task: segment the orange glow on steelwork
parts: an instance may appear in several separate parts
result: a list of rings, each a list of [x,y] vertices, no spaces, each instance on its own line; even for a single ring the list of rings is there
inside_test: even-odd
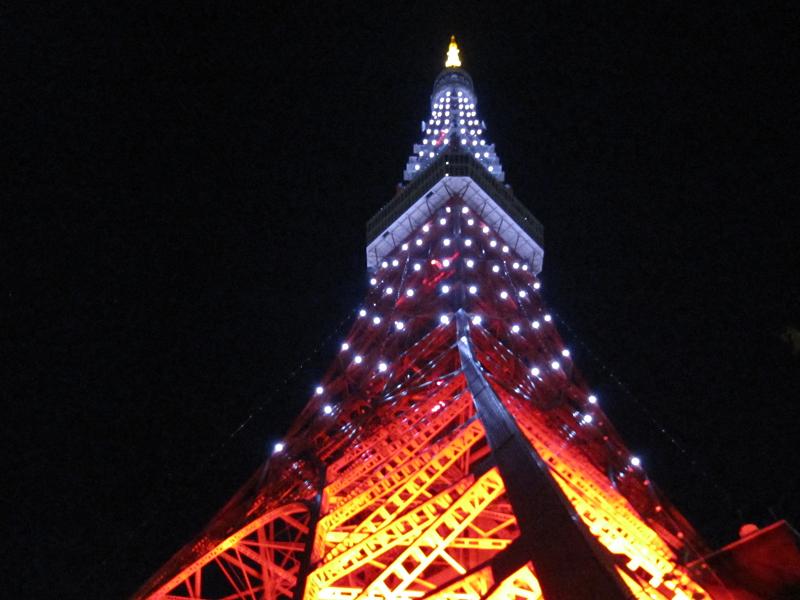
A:
[[[368,246],[371,288],[333,363],[298,418],[267,461],[194,542],[190,543],[149,580],[135,598],[314,600],[534,600],[547,597],[594,598],[600,588],[604,599],[697,600],[710,597],[682,565],[701,554],[702,542],[682,516],[658,492],[623,443],[584,384],[538,292],[542,251],[535,239],[534,218],[473,157],[453,144],[420,176],[425,185],[410,199],[401,191],[381,218],[377,241]],[[470,79],[459,70],[446,72],[439,103],[450,97],[471,111],[463,94]],[[457,67],[458,49],[452,40],[447,67]],[[438,180],[430,175],[439,166],[446,169]]]
[[[491,558],[507,549],[520,532],[505,494],[504,482],[495,468],[478,475],[475,468],[488,456],[485,435],[463,377],[457,373],[394,407],[405,406],[402,417],[355,439],[326,470],[331,482],[323,489],[320,515],[312,537],[307,526],[310,510],[308,504],[296,503],[270,511],[229,536],[163,584],[150,598],[204,598],[204,582],[214,576],[230,587],[230,598],[288,598],[294,587],[303,552],[310,552],[312,568],[307,575],[303,597],[307,600],[382,600],[389,598],[467,600],[543,597],[533,570],[528,564],[500,583],[493,581]],[[536,452],[548,465],[554,479],[590,531],[614,557],[619,573],[637,598],[696,598],[707,597],[677,564],[674,552],[637,514],[630,504],[586,458],[577,453],[520,397],[500,391],[500,396]],[[442,366],[451,361],[450,350],[438,356]],[[490,339],[476,331],[476,348]],[[283,526],[280,535],[273,526],[278,522]]]

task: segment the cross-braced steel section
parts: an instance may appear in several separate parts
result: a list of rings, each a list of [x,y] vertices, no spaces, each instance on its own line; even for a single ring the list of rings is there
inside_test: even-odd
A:
[[[481,203],[476,183],[444,179],[437,184],[437,200],[393,232],[403,231],[370,273],[370,290],[331,367],[277,451],[196,540],[181,551],[143,587],[136,598],[344,600],[449,600],[567,598],[697,599],[710,597],[682,565],[682,559],[703,546],[692,529],[659,493],[631,456],[578,372],[541,297],[536,252],[517,253],[507,238],[515,229],[503,223],[500,204]]]

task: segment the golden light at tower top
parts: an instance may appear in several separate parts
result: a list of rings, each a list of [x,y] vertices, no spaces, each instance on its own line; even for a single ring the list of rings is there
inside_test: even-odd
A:
[[[461,67],[461,62],[459,56],[459,49],[455,40],[455,36],[451,36],[450,44],[449,44],[445,66],[446,68],[457,67]]]

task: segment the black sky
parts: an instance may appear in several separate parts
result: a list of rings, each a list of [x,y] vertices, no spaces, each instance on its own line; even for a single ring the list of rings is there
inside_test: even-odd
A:
[[[614,422],[660,485],[715,546],[732,540],[744,520],[763,525],[783,516],[800,525],[800,357],[780,335],[800,325],[797,77],[800,12],[789,3],[664,4],[660,3],[475,5],[406,2],[359,11],[300,2],[271,9],[267,3],[154,3],[133,7],[63,3],[3,9],[3,198],[3,362],[8,370],[3,438],[9,449],[3,497],[11,591],[22,597],[126,597],[196,532],[258,465],[304,403],[365,290],[364,222],[390,198],[428,110],[428,98],[451,32],[458,36],[464,64],[475,80],[481,114],[516,194],[546,226],[544,294],[572,351]]]

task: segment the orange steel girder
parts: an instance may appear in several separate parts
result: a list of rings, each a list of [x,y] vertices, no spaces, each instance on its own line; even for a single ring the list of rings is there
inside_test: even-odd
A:
[[[205,598],[204,584],[208,578],[225,579],[235,597],[249,598],[264,597],[277,597],[290,595],[297,583],[300,562],[299,557],[305,548],[309,532],[309,508],[305,504],[295,503],[273,510],[236,532],[163,585],[160,590],[151,595],[152,598],[197,599]]]
[[[535,293],[521,297],[518,290],[532,290],[536,275],[510,266],[515,256],[490,243],[479,215],[462,215],[463,200],[455,193],[438,215],[452,224],[434,234],[417,229],[408,240],[427,239],[425,247],[413,243],[406,255],[396,249],[398,267],[383,269],[365,304],[372,313],[357,319],[346,339],[349,350],[342,350],[323,381],[324,394],[313,397],[285,438],[286,451],[273,457],[198,540],[186,548],[145,586],[136,598],[343,600],[429,599],[434,600],[533,599],[542,597],[543,575],[529,559],[509,489],[514,484],[498,465],[499,448],[493,448],[464,370],[463,348],[471,348],[470,358],[530,450],[540,459],[546,476],[611,566],[614,576],[636,598],[709,598],[680,565],[677,555],[695,542],[694,533],[658,495],[645,477],[629,468],[624,445],[597,406],[588,406],[586,388],[570,364],[546,376],[532,377],[530,368],[560,354],[564,345]],[[441,248],[442,236],[458,239],[466,231],[472,246]],[[362,366],[380,359],[392,362],[386,372]],[[512,333],[509,324],[535,322],[538,328]],[[590,410],[595,418],[593,429],[582,427],[580,416]],[[465,293],[471,277],[480,282],[481,294]],[[464,326],[467,315],[482,315],[482,322]],[[445,280],[452,288],[448,295],[439,292]],[[512,294],[502,302],[496,299],[504,289]],[[468,257],[475,262],[468,272],[463,262]],[[413,288],[413,298],[401,292]]]

